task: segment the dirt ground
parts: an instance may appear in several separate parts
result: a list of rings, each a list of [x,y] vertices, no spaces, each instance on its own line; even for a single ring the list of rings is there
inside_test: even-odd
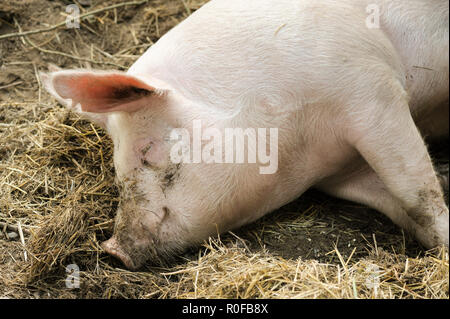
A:
[[[142,53],[166,32],[206,2],[202,0],[170,0],[136,1],[125,6],[125,1],[86,0],[75,2],[83,14],[97,10],[101,11],[83,19],[79,29],[69,29],[63,26],[46,31],[49,27],[65,21],[67,5],[74,2],[62,0],[16,0],[0,3],[0,297],[9,298],[432,298],[448,298],[448,251],[441,249],[427,251],[380,213],[350,202],[339,200],[311,190],[298,199],[252,224],[210,240],[178,257],[174,263],[161,268],[149,267],[137,272],[128,272],[120,263],[104,253],[98,245],[112,234],[114,214],[118,203],[118,190],[113,184],[114,173],[111,141],[101,129],[65,110],[42,89],[37,72],[47,70],[49,63],[65,68],[127,69]],[[436,163],[448,163],[448,140],[432,146],[432,153]],[[80,286],[76,288],[67,287],[68,269],[71,263],[79,268]],[[26,36],[6,35],[31,30],[40,31]]]

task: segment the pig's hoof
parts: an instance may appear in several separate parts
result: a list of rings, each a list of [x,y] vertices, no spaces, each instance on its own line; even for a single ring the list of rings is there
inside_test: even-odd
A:
[[[129,256],[120,246],[117,241],[115,237],[111,237],[110,239],[102,243],[101,246],[107,253],[118,259],[123,263],[125,267],[131,270],[136,270],[137,268],[133,261],[132,260]]]

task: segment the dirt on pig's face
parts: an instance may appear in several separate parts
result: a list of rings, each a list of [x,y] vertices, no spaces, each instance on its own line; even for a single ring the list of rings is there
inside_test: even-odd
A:
[[[267,195],[273,180],[271,175],[260,175],[258,164],[198,163],[177,163],[171,160],[171,148],[175,142],[170,139],[171,129],[182,127],[191,129],[188,125],[178,124],[175,120],[164,120],[164,113],[152,108],[149,112],[144,110],[130,114],[115,114],[109,119],[108,130],[114,142],[114,163],[116,171],[116,181],[120,188],[120,202],[116,217],[114,235],[102,245],[108,253],[118,258],[130,269],[138,269],[148,261],[153,264],[165,261],[187,247],[200,243],[209,237],[240,226],[258,218],[269,205]]]
[[[224,197],[222,192],[216,191],[212,192],[210,182],[215,179],[220,179],[213,166],[202,163],[190,164],[173,162],[170,157],[170,152],[173,142],[169,139],[172,129],[182,125],[165,114],[165,110],[154,107],[131,113],[114,114],[109,117],[107,129],[114,143],[114,164],[116,172],[116,182],[120,190],[120,201],[116,216],[113,236],[102,245],[105,251],[121,260],[127,268],[135,270],[146,264],[160,264],[169,260],[178,252],[193,244],[197,244],[217,232],[216,224],[223,225],[219,207],[221,200],[217,197]]]
[[[116,182],[120,190],[120,203],[116,215],[114,232],[112,238],[103,243],[103,248],[110,254],[120,259],[128,269],[137,269],[149,260],[153,263],[161,263],[180,249],[184,231],[179,220],[184,215],[172,200],[173,196],[167,193],[180,178],[181,164],[172,163],[169,158],[169,146],[165,136],[169,129],[168,124],[152,124],[150,129],[146,127],[153,114],[146,112],[141,112],[133,115],[125,114],[118,115],[110,119],[109,130],[114,143],[114,163],[116,171]]]
[[[171,211],[163,200],[164,196],[162,185],[166,183],[164,179],[157,177],[151,180],[160,180],[160,183],[156,182],[157,186],[150,190],[146,187],[147,193],[143,188],[139,186],[141,178],[150,177],[141,169],[136,169],[136,173],[129,178],[118,181],[121,191],[121,195],[119,207],[116,215],[114,231],[112,238],[105,242],[103,246],[108,253],[121,260],[126,267],[133,270],[140,268],[145,262],[149,261],[153,264],[161,264],[168,260],[179,247],[176,236],[166,236],[169,234],[180,233],[181,231],[177,231],[178,224],[176,221],[176,216],[171,215]]]

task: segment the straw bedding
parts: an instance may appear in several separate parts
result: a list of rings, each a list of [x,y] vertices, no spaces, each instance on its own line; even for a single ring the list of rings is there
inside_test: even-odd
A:
[[[129,1],[78,1],[81,13],[87,15],[81,21],[80,29],[51,28],[65,20],[65,7],[73,1],[24,0],[0,2],[0,297],[7,298],[448,298],[448,251],[441,249],[426,251],[379,213],[355,204],[335,199],[311,190],[298,200],[246,227],[206,241],[203,246],[193,248],[165,267],[143,269],[137,272],[127,271],[115,260],[102,251],[99,244],[111,235],[118,201],[118,190],[114,183],[111,141],[104,131],[63,108],[43,90],[37,76],[38,70],[46,70],[50,63],[66,68],[126,69],[153,43],[167,31],[201,6],[205,0]],[[66,267],[74,264],[79,268],[80,288],[69,289],[66,285],[68,274]],[[37,31],[21,37],[17,33],[31,30]],[[441,155],[440,161],[448,161],[448,154]]]

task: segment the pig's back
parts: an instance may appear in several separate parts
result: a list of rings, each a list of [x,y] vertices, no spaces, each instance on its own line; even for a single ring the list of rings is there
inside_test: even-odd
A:
[[[128,72],[148,74],[164,81],[190,99],[214,106],[233,109],[243,101],[251,100],[263,92],[267,99],[277,96],[275,103],[282,104],[285,99],[299,98],[299,107],[321,96],[327,97],[330,102],[342,95],[342,90],[351,87],[356,91],[362,85],[374,86],[388,69],[401,81],[405,81],[404,67],[396,50],[383,30],[366,28],[365,1],[359,1],[341,0],[337,1],[327,0],[280,1],[258,0],[212,0],[169,32],[147,51]],[[373,83],[365,83],[358,74],[367,72],[369,68],[373,75]]]

